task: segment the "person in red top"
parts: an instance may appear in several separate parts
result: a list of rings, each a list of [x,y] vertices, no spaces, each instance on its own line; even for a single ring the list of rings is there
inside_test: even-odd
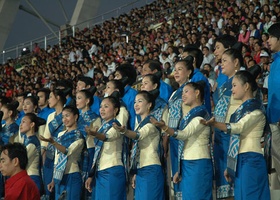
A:
[[[13,200],[17,199],[24,200],[40,200],[40,193],[34,181],[27,175],[26,168],[28,161],[26,148],[22,144],[18,143],[9,144],[2,146],[1,151],[0,166],[0,170],[3,176],[9,176],[5,183],[5,200]]]

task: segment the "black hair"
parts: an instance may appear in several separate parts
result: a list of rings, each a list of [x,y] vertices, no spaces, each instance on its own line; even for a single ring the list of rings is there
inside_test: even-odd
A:
[[[235,76],[234,77],[241,81],[244,84],[248,83],[250,86],[253,93],[256,89],[257,90],[258,87],[255,79],[256,79],[253,74],[252,74],[248,71],[242,71],[244,70],[236,72]]]
[[[189,79],[191,79],[193,75],[194,71],[194,68],[193,63],[194,59],[193,56],[189,55],[187,57],[183,59],[176,62],[175,65],[178,63],[183,63],[183,64],[186,68],[187,70],[191,70],[191,74],[189,75]]]
[[[119,91],[120,97],[123,97],[124,93],[124,86],[122,82],[123,81],[117,80],[114,79],[114,80],[107,81],[113,84],[116,90],[117,88]]]
[[[94,99],[93,96],[96,91],[96,87],[93,86],[93,87],[86,89],[85,89],[78,91],[84,94],[86,99],[89,99],[89,106],[90,106],[94,103]]]
[[[118,67],[117,66],[116,73],[117,71],[121,74],[122,78],[123,78],[127,77],[128,79],[127,84],[129,85],[133,85],[133,84],[136,80],[137,74],[135,69],[131,64],[127,63],[125,64],[123,64]]]
[[[196,64],[196,68],[198,68],[199,69],[202,63],[203,59],[203,55],[202,51],[198,48],[192,45],[188,45],[184,48],[184,52],[185,52],[189,53],[187,54],[193,56],[194,59],[195,57]]]
[[[63,107],[62,111],[68,111],[72,113],[74,114],[72,115],[77,115],[78,116],[77,121],[79,117],[79,111],[77,107],[72,105],[65,105],[67,106]]]
[[[155,105],[155,100],[154,95],[147,91],[139,91],[137,95],[142,95],[147,102],[152,104],[150,110],[150,111],[153,110],[153,109]]]
[[[149,69],[152,71],[156,70],[160,72],[162,71],[161,64],[159,61],[153,60],[148,60],[143,64],[148,64]]]
[[[24,98],[24,100],[29,99],[32,103],[34,106],[38,107],[38,97],[36,96],[28,96]]]
[[[223,35],[219,37],[215,40],[215,43],[219,42],[219,43],[223,44],[223,45],[225,49],[230,48],[237,42],[237,39],[233,36],[226,34],[224,35]]]
[[[43,92],[45,95],[45,100],[49,99],[49,95],[51,91],[50,90],[49,88],[42,88],[38,90],[37,89],[36,96],[37,94],[37,97],[39,92]]]
[[[26,148],[23,144],[19,143],[9,143],[7,144],[2,146],[1,148],[1,152],[5,154],[11,159],[9,160],[15,159],[13,158],[18,158],[19,162],[19,165],[22,170],[25,170],[27,166],[28,162],[27,152]],[[7,155],[6,152],[5,151],[7,151]]]
[[[108,99],[113,105],[113,107],[118,109],[117,113],[115,114],[118,115],[119,114],[120,108],[121,107],[119,99],[114,96],[107,96],[109,97],[105,97],[102,101],[105,101],[103,100]]]
[[[38,130],[39,126],[45,124],[46,122],[44,119],[37,117],[38,116],[34,113],[26,113],[24,117],[28,117],[32,123],[33,121],[35,125],[34,127],[34,131],[37,132],[38,132]]]
[[[241,53],[242,52],[235,49],[229,49],[227,50],[222,54],[225,54],[229,56],[234,60],[234,59],[238,59],[240,66],[240,67],[244,66],[244,63],[243,58]]]
[[[56,98],[58,95],[60,98],[60,100],[63,106],[66,102],[66,98],[67,92],[64,91],[68,89],[55,89],[52,91]]]
[[[272,25],[271,25],[269,29],[268,30],[269,35],[276,37],[279,41],[280,37],[280,23],[276,23]]]
[[[199,81],[197,82],[189,82],[185,85],[187,86],[187,85],[191,87],[195,90],[198,90],[200,94],[200,101],[203,102],[204,102],[204,94],[205,82],[203,81]]]
[[[8,109],[8,111],[12,111],[12,113],[11,118],[14,119],[16,118],[18,113],[17,108],[19,106],[19,102],[17,101],[13,101],[13,102],[1,105],[3,106],[1,107],[4,107]]]
[[[157,89],[160,88],[160,80],[156,75],[152,74],[148,74],[146,75],[142,78],[147,77],[148,77],[150,81],[154,84],[157,84]]]

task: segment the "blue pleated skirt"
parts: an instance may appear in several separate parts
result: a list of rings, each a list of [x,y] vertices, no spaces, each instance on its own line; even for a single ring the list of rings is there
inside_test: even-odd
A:
[[[46,156],[45,162],[43,168],[43,183],[46,195],[51,195],[50,191],[47,189],[47,185],[52,182],[53,173],[54,167],[54,160],[52,160],[47,157]]]
[[[42,185],[41,181],[41,177],[37,175],[30,175],[30,177],[35,183],[39,191],[41,192],[41,188],[42,190],[41,185]]]
[[[169,149],[171,161],[171,166],[172,178],[178,170],[178,150],[179,146],[178,144],[178,140],[172,137],[171,136],[169,140],[170,146],[170,151]],[[176,183],[178,184],[174,184],[174,191],[175,195],[179,192],[183,191],[182,190],[180,186],[182,184],[180,183]]]
[[[249,152],[247,153],[242,153],[238,155],[237,168],[235,182],[234,187],[234,191],[235,199],[242,200],[247,200],[251,199],[258,200],[270,200],[270,193],[268,181],[268,176],[267,172],[266,165],[263,155],[259,153]]]
[[[181,170],[182,178],[181,182],[182,192],[182,196],[183,200],[212,200],[212,191],[213,171],[213,167],[211,159],[201,159],[197,160],[182,160],[182,166]]]
[[[126,181],[125,170],[123,166],[115,166],[104,170],[98,171],[97,172],[96,177],[95,196],[95,200],[126,200]]]
[[[214,154],[215,172],[215,177],[217,193],[217,198],[224,198],[231,197],[234,195],[233,188],[226,180],[224,176],[224,172],[227,167],[227,155],[229,147],[230,135],[223,132],[215,128]]]
[[[162,167],[159,165],[150,165],[152,166],[148,166],[138,169],[137,168],[136,181],[135,196],[135,200],[163,200],[164,198],[164,179]]]
[[[82,177],[79,171],[74,173],[68,174],[63,175],[63,177],[60,183],[61,184],[55,184],[55,199],[58,200],[62,193],[65,193],[66,198],[64,199],[71,200],[77,200],[81,198],[82,184]]]

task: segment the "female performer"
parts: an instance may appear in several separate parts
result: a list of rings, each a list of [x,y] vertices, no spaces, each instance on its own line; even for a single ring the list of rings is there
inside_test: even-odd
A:
[[[120,97],[123,97],[124,93],[124,87],[121,81],[119,80],[111,80],[106,83],[106,87],[104,91],[105,93],[105,97],[111,96],[114,92],[118,92]],[[120,123],[121,125],[126,126],[127,126],[128,121],[129,117],[129,114],[127,110],[126,106],[122,100],[121,98],[120,100],[120,104],[121,102],[119,114],[116,117],[116,118]]]
[[[242,56],[240,52],[234,49],[228,49],[223,53],[222,58],[222,73],[228,77],[228,80],[219,88],[219,92],[216,107],[215,105],[214,115],[215,119],[219,122],[224,122],[222,123],[228,122],[231,115],[239,106],[242,102],[239,100],[237,100],[232,97],[232,81],[233,77],[243,64],[243,60]],[[225,180],[224,175],[224,170],[226,167],[226,162],[227,152],[229,147],[229,143],[230,135],[226,134],[221,130],[215,128],[214,143],[214,150],[215,172],[215,177],[217,189],[217,198],[228,198],[233,196],[233,189],[229,183]]]
[[[84,138],[81,132],[77,128],[77,123],[79,116],[79,112],[77,108],[72,106],[65,106],[62,110],[62,120],[64,125],[66,129],[58,134],[55,141],[53,137],[47,138],[40,136],[40,139],[53,145],[56,150],[55,154],[54,169],[52,180],[53,181],[47,185],[48,189],[51,193],[55,187],[55,199],[58,200],[64,196],[65,199],[70,200],[76,200],[81,198],[82,178],[79,166],[79,162],[84,144]]]
[[[270,198],[270,193],[266,165],[261,147],[261,138],[263,134],[266,120],[263,107],[261,102],[253,97],[253,92],[257,89],[257,85],[253,76],[248,71],[238,71],[234,77],[232,83],[232,94],[234,99],[242,100],[242,103],[238,109],[231,115],[229,123],[225,123],[217,122],[215,118],[203,123],[207,125],[211,125],[218,129],[222,130],[226,134],[230,136],[230,144],[227,155],[227,165],[224,169],[224,174],[227,181],[234,185],[234,198],[239,200],[252,199],[266,200]]]
[[[63,107],[66,102],[66,97],[67,91],[65,91],[69,89],[64,90],[60,89],[55,89],[50,93],[49,102],[49,107],[55,109],[55,112],[54,112],[49,115],[46,123],[46,127],[44,133],[44,138],[48,138],[52,137],[55,141],[59,132],[60,133],[64,128],[64,126],[62,120],[62,111]],[[49,197],[50,193],[48,189],[47,190],[47,186],[52,180],[54,164],[55,148],[51,143],[44,141],[41,144],[42,151],[41,149],[43,164],[43,180],[46,194],[47,198]]]
[[[12,138],[14,136],[18,133],[19,127],[15,122],[15,118],[17,117],[17,108],[19,104],[16,100],[15,102],[13,102],[5,104],[2,105],[1,110],[3,113],[2,121],[3,119],[5,122],[6,123],[2,125],[2,130],[1,128],[0,135],[1,139],[0,144],[3,145],[8,144]]]
[[[41,149],[40,142],[37,136],[38,129],[39,125],[41,125],[42,124],[38,117],[33,113],[26,113],[24,117],[22,118],[21,123],[19,129],[20,129],[20,133],[25,135],[23,143],[26,146],[28,159],[28,164],[26,168],[27,172],[27,173],[36,184],[38,188],[39,191],[41,191],[42,180],[41,177]],[[45,122],[45,120],[41,120],[44,121],[43,125]]]
[[[109,96],[110,97],[105,97],[101,103],[100,110],[100,114],[103,122],[100,128],[96,127],[87,127],[86,129],[87,133],[95,137],[95,149],[92,168],[88,178],[85,185],[86,188],[90,193],[95,185],[95,197],[93,194],[92,199],[99,199],[126,200],[126,177],[125,170],[122,159],[123,143],[123,136],[117,131],[112,127],[114,122],[119,125],[121,124],[114,118],[119,114],[120,104],[119,100],[113,97]]]
[[[188,56],[183,60],[178,61],[175,65],[174,76],[175,81],[179,84],[179,88],[172,94],[168,102],[168,110],[169,114],[168,125],[169,127],[174,129],[178,129],[180,119],[189,111],[189,107],[186,106],[182,106],[182,95],[183,89],[184,87],[192,76],[194,70],[193,63],[194,60],[192,56]],[[178,140],[170,136],[169,140],[170,146],[171,168],[173,177],[175,174],[178,170]],[[180,184],[175,184],[174,187],[174,195],[178,197],[182,195],[181,194]]]
[[[131,155],[131,172],[136,173],[136,177],[137,178],[133,179],[132,186],[135,190],[135,196],[134,196],[136,200],[145,199],[164,199],[164,183],[163,172],[160,161],[158,153],[158,149],[160,138],[160,133],[158,129],[150,122],[150,113],[154,106],[154,101],[153,95],[146,91],[140,91],[136,96],[134,106],[136,114],[141,116],[141,121],[135,130],[133,131],[126,129],[125,126],[120,126],[114,123],[114,128],[119,131],[126,136],[130,138],[135,140]]]
[[[82,133],[83,134],[85,139],[86,139],[86,148],[83,152],[82,165],[81,167],[83,180],[84,182],[88,178],[88,174],[91,168],[93,159],[94,151],[94,137],[90,135],[87,135],[86,130],[85,132],[85,127],[89,126],[93,127],[97,126],[100,127],[101,125],[101,118],[90,109],[92,104],[94,100],[93,96],[96,91],[95,87],[91,87],[93,88],[79,90],[76,95],[76,105],[79,110],[80,114],[78,122],[78,128]],[[86,191],[86,195],[89,196],[87,189]]]
[[[184,104],[190,106],[190,111],[184,116],[180,122],[179,128],[177,129],[170,128],[166,126],[164,121],[158,121],[151,118],[152,123],[162,129],[167,135],[179,140],[179,146],[178,159],[179,167],[177,172],[173,178],[174,183],[181,181],[182,199],[205,199],[212,200],[212,183],[213,171],[209,148],[210,128],[207,126],[200,124],[200,119],[209,119],[209,114],[206,108],[203,104],[204,98],[204,87],[198,83],[190,82],[184,86],[182,98]]]

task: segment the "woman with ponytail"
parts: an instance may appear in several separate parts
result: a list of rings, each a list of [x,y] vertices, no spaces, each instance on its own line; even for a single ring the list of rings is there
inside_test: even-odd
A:
[[[90,135],[94,136],[95,148],[92,167],[87,180],[85,184],[86,189],[90,192],[92,192],[94,186],[95,188],[95,193],[92,194],[92,199],[103,199],[122,200],[126,200],[126,178],[125,169],[122,158],[123,148],[123,137],[120,132],[113,128],[113,124],[121,125],[115,117],[118,115],[120,108],[120,104],[119,100],[114,97],[110,96],[104,98],[101,103],[100,108],[100,115],[102,119],[102,125],[99,127],[87,127],[86,132]]]
[[[153,95],[146,91],[140,91],[136,96],[134,106],[136,114],[140,116],[141,120],[137,126],[134,131],[128,130],[125,126],[121,126],[115,123],[114,128],[119,131],[125,136],[135,140],[131,154],[130,165],[130,173],[135,174],[135,175],[132,181],[132,186],[135,190],[134,195],[135,200],[148,199],[164,199],[164,181],[163,172],[158,152],[158,148],[160,140],[160,131],[150,122],[151,116],[151,112],[153,109],[155,104]]]
[[[154,97],[155,101],[155,106],[153,110],[151,112],[151,116],[153,116],[157,121],[161,121],[162,119],[166,124],[168,121],[168,109],[167,102],[163,99],[161,98],[159,93],[160,83],[160,78],[155,74],[148,74],[144,76],[142,80],[141,91],[147,91],[151,93]],[[160,159],[165,172],[166,172],[166,161],[168,150],[168,139],[162,132],[160,140],[159,151]],[[141,119],[139,115],[137,116],[136,117],[136,124],[139,124],[140,120]]]
[[[182,117],[186,115],[187,114],[189,110],[189,106],[182,105],[182,97],[183,89],[192,77],[194,70],[193,64],[194,60],[195,59],[191,56],[187,56],[186,58],[175,63],[174,78],[177,83],[178,83],[179,87],[176,91],[174,91],[170,98],[168,102],[168,110],[169,114],[168,123],[167,123],[170,128],[177,129],[179,128],[179,123]],[[170,149],[171,165],[172,176],[173,178],[175,174],[178,170],[178,140],[172,137],[169,138]],[[174,195],[179,198],[180,198],[182,189],[181,191],[180,183],[178,183],[174,185]]]
[[[69,89],[56,89],[52,91],[51,92],[49,98],[49,107],[55,109],[55,112],[51,113],[48,117],[46,124],[46,127],[44,132],[43,137],[48,138],[52,137],[56,142],[56,140],[59,132],[60,133],[64,128],[64,126],[62,120],[62,110],[66,101],[66,96],[69,91]],[[55,147],[51,143],[44,141],[42,141],[41,146],[42,150],[41,150],[43,162],[43,180],[46,194],[46,198],[49,198],[51,194],[47,187],[47,185],[51,183],[53,175],[54,161],[55,151]]]
[[[26,148],[27,152],[28,160],[28,164],[26,168],[27,172],[27,173],[36,184],[40,192],[42,189],[41,165],[42,160],[41,159],[41,147],[40,142],[37,136],[38,132],[39,126],[45,124],[45,120],[36,116],[36,114],[32,113],[26,113],[24,117],[22,118],[20,126],[20,133],[24,135],[23,140],[24,138],[23,143]]]
[[[12,102],[3,104],[1,108],[0,114],[1,116],[0,121],[1,119],[6,122],[2,125],[1,123],[0,135],[1,141],[0,139],[0,144],[1,146],[7,144],[12,141],[13,141],[13,138],[18,134],[19,128],[15,120],[18,114],[17,108],[19,105],[20,104],[16,101]],[[3,195],[4,187],[4,182],[1,172],[0,175],[0,197],[4,196]]]
[[[53,174],[51,182],[47,185],[47,189],[51,192],[55,189],[55,200],[64,199],[70,200],[74,200],[81,199],[82,177],[80,171],[79,163],[85,142],[83,134],[78,129],[77,123],[79,116],[79,112],[77,108],[71,105],[67,105],[62,110],[62,119],[65,130],[59,132],[55,140],[53,136],[47,138],[40,136],[41,140],[52,144],[55,149],[55,154],[54,163]]]
[[[96,87],[92,87],[88,89],[83,89],[76,93],[76,106],[79,110],[79,113],[78,128],[82,133],[86,141],[86,145],[83,154],[81,170],[82,170],[82,177],[84,182],[88,177],[88,174],[91,168],[93,159],[94,151],[94,137],[90,135],[87,134],[84,128],[88,126],[93,127],[97,126],[100,127],[101,125],[101,120],[99,116],[90,109],[92,104],[94,100],[93,96],[96,91]],[[87,193],[86,196],[90,196]]]
[[[209,147],[210,131],[210,127],[205,125],[200,124],[200,120],[205,119],[210,119],[210,116],[206,108],[203,104],[204,98],[204,85],[201,83],[189,82],[183,87],[182,98],[183,104],[189,106],[190,110],[180,121],[178,129],[171,128],[163,121],[158,121],[152,117],[152,123],[158,127],[169,136],[177,140],[178,140],[178,161],[174,161],[178,163],[178,168],[173,178],[173,182],[176,184],[180,183],[182,194],[182,199],[199,199],[212,200],[212,189],[213,171],[213,167],[210,155]]]
[[[232,81],[232,95],[234,99],[242,101],[242,103],[230,117],[230,119],[227,123],[220,122],[214,117],[207,121],[203,120],[202,123],[206,125],[210,125],[222,131],[222,132],[230,137],[229,148],[225,156],[227,158],[225,167],[223,168],[226,181],[230,184],[234,186],[234,198],[239,200],[254,199],[265,200],[270,199],[270,192],[268,182],[268,177],[266,165],[261,146],[261,138],[263,135],[266,122],[265,111],[261,102],[252,95],[257,89],[257,85],[254,76],[247,71],[238,71],[235,75]]]
[[[15,122],[15,120],[17,116],[17,108],[19,104],[16,100],[15,102],[7,103],[8,104],[3,104],[1,108],[1,111],[3,114],[2,120],[6,121],[4,122],[6,123],[2,125],[2,128],[0,132],[1,138],[1,142],[0,140],[1,145],[9,144],[8,143],[12,141],[13,136],[14,136],[18,133],[19,127]]]
[[[119,80],[111,80],[106,83],[106,87],[104,91],[105,94],[104,97],[113,96],[118,99],[120,100],[120,109],[119,113],[116,117],[116,118],[120,123],[121,125],[126,126],[128,125],[129,114],[125,104],[122,99],[122,98],[124,94],[124,88],[123,83]]]
[[[232,97],[232,81],[235,74],[243,65],[243,58],[240,51],[233,48],[224,51],[222,57],[221,64],[222,74],[228,77],[226,81],[215,91],[217,94],[214,99],[216,105],[214,111],[214,116],[217,122],[228,123],[231,115],[240,105],[241,101]],[[215,175],[217,194],[217,198],[233,198],[234,195],[232,186],[228,183],[224,177],[224,170],[227,164],[227,154],[230,140],[230,136],[223,131],[219,129],[214,129],[214,151],[215,171]]]

